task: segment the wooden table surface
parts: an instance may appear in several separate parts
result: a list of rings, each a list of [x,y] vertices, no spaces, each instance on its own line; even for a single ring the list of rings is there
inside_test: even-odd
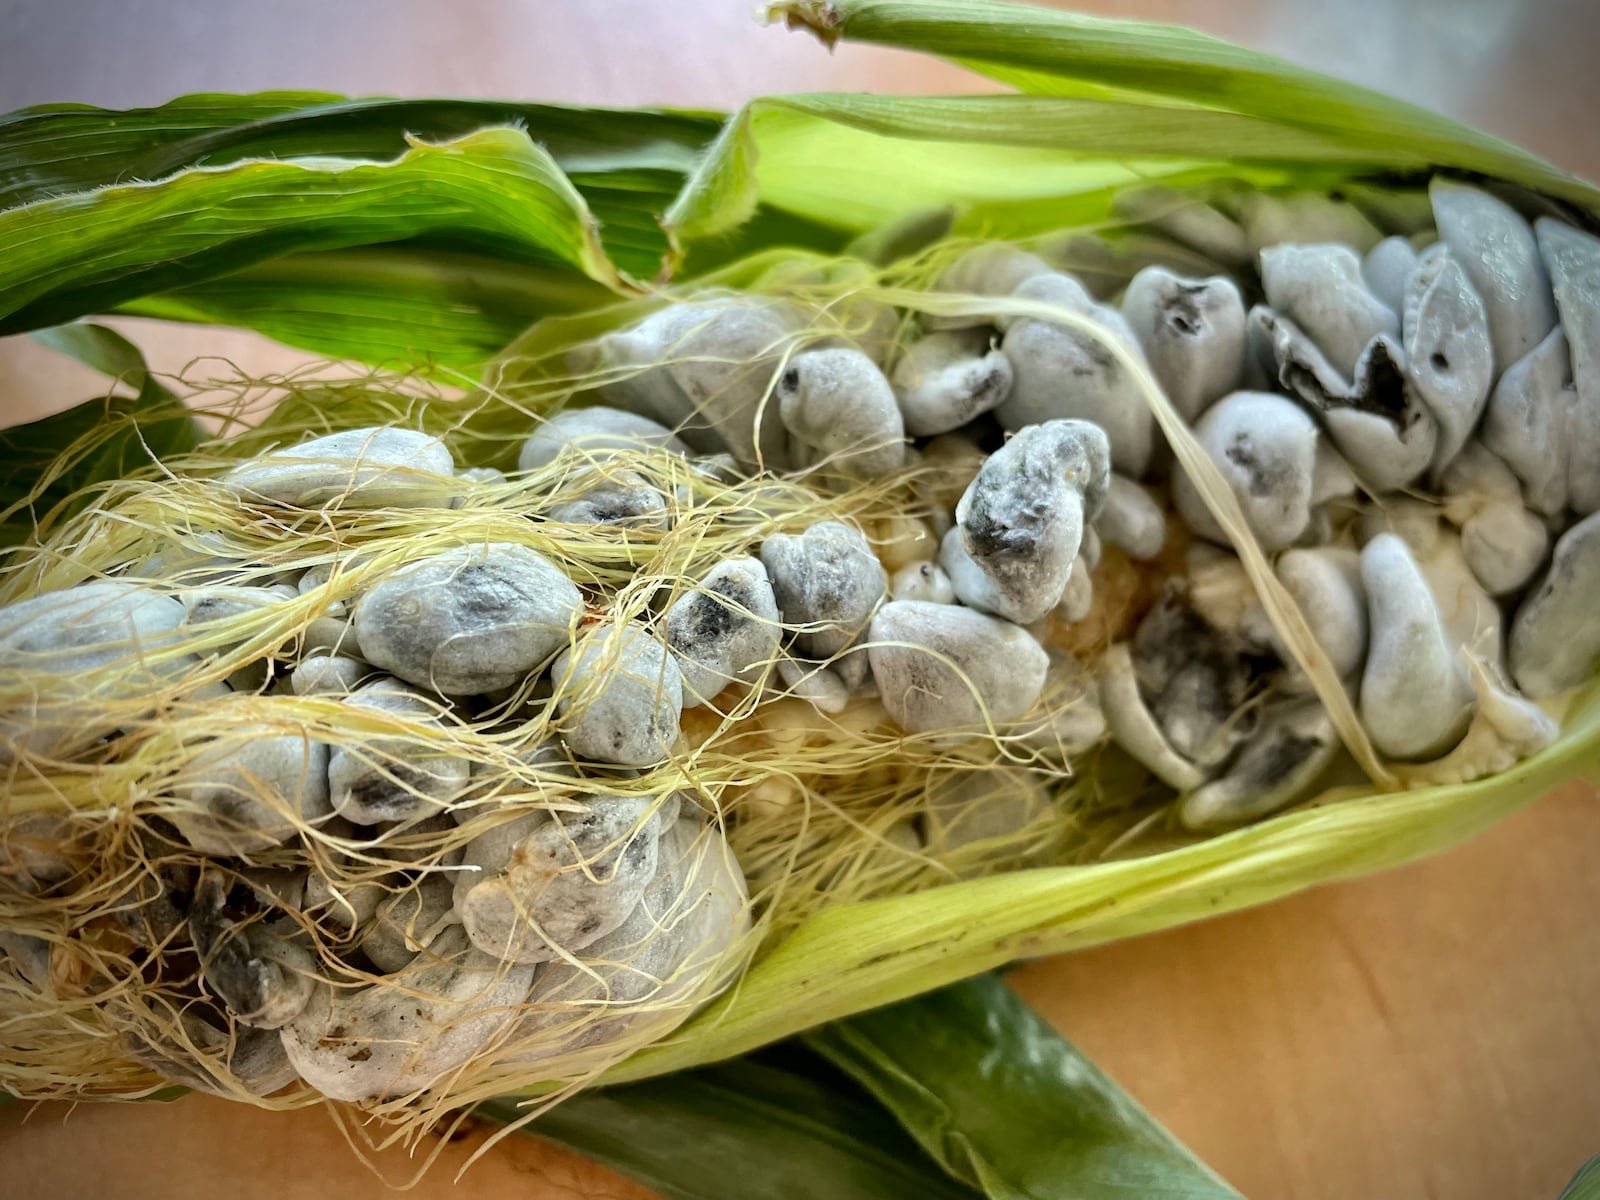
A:
[[[1474,842],[1431,860],[1191,927],[1023,966],[1012,977],[1021,993],[1249,1198],[1549,1200],[1600,1143],[1600,813],[1593,790],[1574,785],[1521,812]],[[956,70],[897,53],[844,46],[830,56],[808,39],[756,27],[745,0],[452,0],[276,1],[0,0],[0,110],[53,100],[135,106],[187,91],[308,87],[356,93],[493,95],[608,104],[671,103],[729,107],[758,92],[816,89],[953,92],[983,86]],[[1486,127],[1591,177],[1600,176],[1599,18],[1589,0],[1292,0],[1282,3],[1139,0],[1098,6],[1117,15],[1180,20],[1397,93]],[[0,1194],[11,1200],[326,1200],[386,1196],[414,1167],[396,1154],[364,1167],[320,1111],[275,1116],[198,1097],[166,1106],[44,1106],[0,1111]],[[482,1200],[620,1200],[650,1193],[550,1145],[518,1137],[495,1147],[454,1185],[472,1141],[452,1145],[411,1196]],[[26,344],[0,338],[0,418],[8,424],[85,398],[93,382]],[[199,352],[267,370],[291,357],[249,333],[177,330],[125,322],[159,370],[177,370]]]

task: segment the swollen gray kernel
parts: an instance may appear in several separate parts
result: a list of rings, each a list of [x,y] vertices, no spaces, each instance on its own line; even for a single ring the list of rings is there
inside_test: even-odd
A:
[[[1310,519],[1312,480],[1316,454],[1317,429],[1311,418],[1291,401],[1271,393],[1235,392],[1209,409],[1194,427],[1195,436],[1230,486],[1263,550],[1270,553],[1293,545]],[[1227,538],[1186,472],[1174,476],[1173,498],[1178,511],[1197,534],[1226,545]]]
[[[1336,547],[1292,548],[1281,555],[1275,564],[1276,575],[1299,607],[1316,641],[1341,679],[1351,679],[1361,667],[1367,649],[1368,631],[1366,600],[1361,584],[1359,556],[1352,550]],[[1295,667],[1291,667],[1283,682],[1286,690],[1303,693],[1311,688],[1308,678]],[[1285,664],[1293,661],[1274,630],[1272,639],[1275,648]]]
[[[1395,533],[1408,546],[1435,600],[1448,642],[1499,670],[1503,656],[1502,610],[1477,579],[1465,560],[1459,536],[1440,519],[1438,508],[1425,502],[1395,496],[1385,497],[1382,511],[1363,514],[1361,533],[1364,541],[1386,531]]]
[[[1546,575],[1520,605],[1513,620],[1508,644],[1512,677],[1525,694],[1535,699],[1547,698],[1583,682],[1591,674],[1600,655],[1600,621],[1595,618],[1596,595],[1600,593],[1600,514],[1592,514],[1571,527],[1557,540]]]
[[[575,526],[612,526],[645,532],[664,532],[670,527],[671,517],[665,495],[644,481],[644,476],[632,471],[619,471],[609,475],[596,471],[592,473],[593,481],[575,498],[552,505],[546,516],[550,522]]]
[[[1278,384],[1322,416],[1330,437],[1368,485],[1379,490],[1399,489],[1417,478],[1431,463],[1438,443],[1439,427],[1408,378],[1403,348],[1390,336],[1374,337],[1359,359],[1354,380],[1345,380],[1296,324],[1259,305],[1248,316],[1249,335],[1272,360]]]
[[[355,990],[318,982],[304,1011],[280,1031],[283,1047],[299,1076],[326,1097],[353,1102],[403,1096],[432,1087],[484,1049],[512,1021],[536,974],[534,965],[508,965],[469,946],[464,932],[451,928],[439,936],[429,950],[403,972],[383,982]]]
[[[1210,831],[1266,816],[1299,798],[1326,769],[1341,746],[1331,721],[1321,703],[1314,699],[1279,707],[1270,712],[1225,774],[1185,796],[1178,806],[1179,821],[1187,830]]]
[[[1333,198],[1322,192],[1307,190],[1272,195],[1250,189],[1231,196],[1231,202],[1246,233],[1252,251],[1257,253],[1284,243],[1301,244],[1340,243],[1362,255],[1383,238],[1382,234],[1360,210],[1346,201]]]
[[[303,733],[285,735],[272,726],[250,726],[238,730],[226,740],[198,750],[181,771],[169,790],[184,807],[166,814],[192,848],[214,855],[248,855],[282,843],[296,831],[298,821],[314,821],[330,813],[328,782],[329,747]]]
[[[1549,532],[1541,520],[1517,503],[1503,503],[1484,507],[1467,519],[1461,528],[1461,550],[1472,572],[1491,596],[1505,596],[1521,589],[1542,566],[1550,543]]]
[[[859,530],[835,520],[814,524],[798,535],[775,534],[764,541],[759,555],[771,581],[778,608],[786,625],[797,628],[795,650],[804,658],[820,661],[834,658],[858,639],[887,590],[885,575],[865,536]]]
[[[1331,501],[1354,497],[1359,489],[1359,485],[1348,465],[1335,447],[1325,440],[1319,439],[1313,473],[1311,498],[1313,506],[1321,506]]]
[[[1121,191],[1113,198],[1112,209],[1118,216],[1148,225],[1197,250],[1223,266],[1244,267],[1250,262],[1253,254],[1244,230],[1235,222],[1214,207],[1199,200],[1192,194],[1159,185]]]
[[[1049,305],[1090,316],[1100,307],[1078,279],[1072,275],[1061,271],[1050,271],[1043,274],[1034,275],[1020,282],[1011,293],[1011,298]],[[999,314],[993,321],[1001,330],[1007,329],[1015,320],[1026,319],[1009,314]]]
[[[778,660],[777,669],[780,681],[791,695],[810,704],[820,712],[835,714],[843,712],[849,704],[851,689],[837,671],[813,664],[800,662],[791,658]]]
[[[92,740],[107,730],[95,712],[110,703],[133,700],[162,688],[196,662],[192,655],[153,656],[172,643],[186,612],[178,599],[126,582],[96,582],[38,595],[0,607],[0,667],[7,673],[47,673],[52,677],[48,691],[18,699],[18,708],[0,715],[0,762],[9,761],[16,750],[56,756]]]
[[[1094,520],[1094,527],[1085,533],[1095,532],[1106,542],[1116,546],[1133,559],[1141,561],[1152,559],[1159,555],[1166,541],[1166,520],[1164,511],[1145,488],[1121,475],[1113,474],[1110,479],[1104,505]],[[1091,569],[1097,563],[1090,562]]]
[[[1101,709],[1113,740],[1120,748],[1163,782],[1180,792],[1192,791],[1206,781],[1207,775],[1201,768],[1174,749],[1143,698],[1128,642],[1118,642],[1107,648],[1100,661],[1097,678]]]
[[[319,924],[345,934],[363,927],[372,920],[380,903],[394,891],[393,887],[377,881],[336,886],[325,876],[313,871],[307,878],[302,904],[304,914]]]
[[[1168,745],[1185,760],[1209,771],[1220,767],[1250,734],[1255,714],[1247,705],[1260,673],[1252,655],[1252,640],[1237,627],[1218,625],[1192,597],[1170,590],[1141,622],[1132,641],[1133,662],[1141,692]],[[1253,605],[1242,606],[1238,621],[1242,625]]]
[[[667,643],[673,652],[682,677],[685,708],[705,704],[733,682],[753,683],[759,676],[759,668],[776,657],[781,634],[779,610],[772,585],[760,560],[742,555],[719,564],[668,607],[662,621]]]
[[[980,612],[997,613],[1005,603],[995,582],[972,557],[964,546],[961,531],[958,527],[951,527],[941,539],[940,566],[949,580],[955,601]]]
[[[660,448],[676,454],[688,454],[689,447],[660,422],[634,412],[603,406],[565,409],[546,420],[524,443],[519,454],[518,469],[527,472],[546,466],[568,449],[600,459],[616,451],[645,451]]]
[[[1099,515],[1110,485],[1111,448],[1099,427],[1084,421],[1056,420],[1023,429],[986,460],[958,504],[955,513],[962,547],[995,587],[991,610],[1022,625],[1040,619],[1060,601],[1080,545],[1085,521]],[[947,562],[957,594],[966,600],[962,580]]]
[[[902,467],[905,454],[905,429],[893,389],[876,364],[862,351],[849,348],[807,350],[793,355],[777,381],[776,396],[781,421],[790,435],[788,460],[795,465],[830,468],[859,478],[874,479]]]
[[[1526,221],[1506,203],[1484,191],[1436,176],[1429,188],[1440,238],[1462,267],[1486,307],[1496,375],[1529,353],[1557,323],[1557,314],[1550,283],[1533,234]]]
[[[1569,491],[1569,414],[1575,406],[1576,392],[1571,387],[1571,358],[1563,329],[1559,325],[1528,354],[1506,368],[1495,387],[1485,410],[1481,434],[1482,443],[1506,462],[1519,479],[1528,507],[1547,516],[1554,516],[1566,510]]]
[[[935,286],[935,291],[990,296],[1009,296],[1022,284],[1034,276],[1052,273],[1051,266],[1038,256],[1004,242],[993,242],[978,246],[962,254],[940,277]],[[932,331],[977,327],[990,324],[990,315],[977,314],[966,316],[923,316],[922,323],[925,329]]]
[[[226,630],[233,624],[254,614],[275,608],[299,594],[292,589],[288,598],[281,591],[270,588],[220,585],[188,590],[177,594],[184,607],[183,627],[187,635],[212,633],[215,629]],[[226,652],[239,646],[243,639],[224,640],[212,649],[217,652]]]
[[[1573,408],[1569,434],[1569,503],[1581,515],[1600,510],[1600,238],[1545,216],[1536,222],[1538,244],[1553,285],[1554,299],[1571,353],[1571,366],[1578,402]]]
[[[1268,304],[1303,330],[1326,356],[1330,364],[1345,377],[1351,377],[1366,346],[1376,336],[1400,337],[1400,316],[1370,293],[1362,279],[1360,258],[1345,245],[1277,245],[1260,251],[1262,281]]]
[[[1077,658],[1065,651],[1051,648],[1046,651],[1049,661],[1044,692],[1050,699],[1049,706],[1025,727],[1019,739],[1021,745],[1038,753],[1051,762],[1065,764],[1102,741],[1106,733],[1106,721],[1101,709],[1098,685],[1094,677]]]
[[[1245,356],[1245,309],[1238,287],[1227,277],[1217,276],[1201,280],[1183,278],[1161,267],[1147,267],[1132,278],[1120,308],[1161,388],[1186,421],[1192,422],[1212,403],[1241,386]]]
[[[370,669],[356,659],[322,653],[316,653],[303,658],[290,674],[290,685],[294,695],[311,695],[320,694],[341,695],[352,691]]]
[[[1417,479],[1438,456],[1441,429],[1407,374],[1403,350],[1388,337],[1374,338],[1357,366],[1357,373],[1347,398],[1323,409],[1323,419],[1330,437],[1368,486],[1382,490],[1398,489]]]
[[[361,949],[376,969],[386,974],[401,971],[433,943],[448,926],[456,922],[453,912],[454,885],[448,876],[436,873],[427,875],[405,890],[386,897],[377,907],[362,936]]]
[[[688,1015],[685,1003],[717,970],[725,955],[751,928],[744,876],[721,834],[685,816],[661,834],[658,872],[626,921],[582,950],[577,965],[560,959],[545,966],[537,976],[513,1039],[527,1047],[513,1052],[513,1062],[538,1061],[635,1036],[661,1036]]]
[[[1040,698],[1048,666],[1047,654],[1027,632],[1015,625],[954,605],[899,600],[883,606],[872,621],[868,656],[884,707],[903,728],[912,733],[967,728],[988,720],[1001,725],[1023,716]]]
[[[455,885],[455,907],[474,947],[507,963],[540,963],[578,951],[618,927],[634,908],[657,869],[661,822],[650,798],[598,796],[589,798],[582,813],[537,813],[511,822],[509,831],[490,830],[468,844],[463,862],[479,871],[462,871]]]
[[[130,1056],[175,1083],[227,1099],[236,1099],[236,1091],[218,1081],[221,1075],[254,1096],[270,1096],[296,1080],[296,1073],[284,1052],[278,1032],[244,1026],[224,1030],[197,1015],[200,1006],[192,1006],[177,1013],[184,1037],[164,1033],[157,1038],[141,1030],[127,1030],[121,1039]]]
[[[1093,586],[1090,571],[1081,556],[1074,560],[1066,587],[1054,612],[1064,622],[1070,624],[1082,620],[1089,615],[1093,605]]]
[[[351,624],[347,619],[337,616],[321,616],[312,619],[302,631],[299,644],[302,657],[318,652],[322,652],[343,657],[360,659],[362,655],[358,638]]]
[[[923,811],[929,851],[945,855],[972,845],[1013,838],[1050,812],[1050,797],[1036,773],[1020,767],[997,767],[981,771],[964,771],[944,777],[928,790]]]
[[[1391,310],[1402,314],[1405,307],[1406,285],[1417,265],[1418,255],[1408,239],[1396,235],[1385,238],[1366,253],[1362,261],[1362,274],[1364,282],[1375,297]]]
[[[583,606],[578,588],[546,557],[520,544],[499,542],[456,548],[403,566],[367,590],[355,606],[353,624],[363,658],[411,683],[450,695],[478,694],[518,684],[566,642]]]
[[[748,298],[676,303],[654,313],[633,328],[604,335],[599,341],[600,358],[609,368],[643,367],[642,371],[603,386],[600,392],[612,403],[648,416],[675,431],[681,440],[705,454],[728,450],[747,468],[760,461],[770,468],[786,467],[785,433],[773,403],[761,414],[760,407],[795,324],[793,314],[780,304]]]
[[[1449,253],[1444,255],[1418,300],[1414,320],[1408,320],[1404,343],[1408,375],[1420,398],[1438,424],[1439,434],[1432,465],[1436,472],[1451,463],[1478,424],[1487,400],[1495,371],[1485,306],[1462,268]]]
[[[349,821],[364,826],[425,816],[449,806],[465,786],[471,772],[467,760],[450,756],[447,751],[426,749],[410,738],[369,735],[360,746],[335,745],[328,759],[328,781],[334,811]],[[342,699],[342,703],[403,717],[425,727],[438,724],[438,708],[426,696],[386,677],[361,686]]]
[[[1551,538],[1543,520],[1523,506],[1519,484],[1511,469],[1480,442],[1470,442],[1443,475],[1441,482],[1445,495],[1444,515],[1461,528],[1461,552],[1476,578],[1491,595],[1505,595],[1520,589],[1543,565]]]
[[[659,638],[643,626],[606,624],[591,630],[558,658],[551,673],[558,685],[556,706],[566,744],[579,758],[634,767],[649,767],[664,762],[678,737],[683,703],[682,677],[673,657]]]
[[[1368,609],[1370,644],[1359,697],[1359,715],[1375,747],[1387,757],[1404,760],[1427,760],[1447,753],[1464,736],[1476,706],[1470,673],[1459,650],[1450,643],[1432,591],[1405,541],[1387,532],[1372,539],[1362,549],[1361,568]]]
[[[337,501],[343,508],[440,507],[448,505],[455,489],[451,486],[455,465],[447,447],[439,439],[420,432],[391,427],[380,426],[345,430],[268,452],[229,471],[221,480],[222,485],[245,499],[304,508],[321,507]]]
[[[1115,342],[1137,358],[1142,356],[1133,333],[1117,311],[1097,305],[1090,314],[1102,330],[1101,336],[1032,318],[1014,320],[1006,330],[1001,349],[1013,367],[1014,380],[1010,397],[993,411],[1006,430],[1013,431],[1057,419],[1075,419],[1096,424],[1110,441],[1113,467],[1135,477],[1144,472],[1154,447],[1154,419],[1135,380],[1104,343]]]
[[[310,952],[259,920],[247,923],[237,922],[226,910],[228,886],[220,872],[203,873],[189,912],[188,927],[207,987],[222,1000],[241,1023],[257,1028],[278,1029],[292,1021],[306,1006],[316,981],[314,959]]]
[[[955,602],[955,592],[949,576],[939,564],[932,562],[912,562],[901,568],[891,578],[888,595],[895,600],[909,600],[948,604]]]
[[[50,942],[40,937],[0,930],[0,955],[9,961],[12,973],[43,993],[50,989],[50,965],[51,951]]]
[[[670,348],[669,374],[700,416],[722,439],[728,449],[746,467],[762,465],[770,469],[788,466],[785,430],[774,403],[762,407],[782,352],[794,331],[794,317],[782,306],[743,299],[705,305],[710,311],[705,318],[695,319],[688,331]]]
[[[906,432],[917,437],[936,435],[958,429],[1006,400],[1014,379],[1010,364],[1002,352],[990,348],[990,335],[985,329],[930,333],[908,347],[894,367],[891,382],[896,393]]]

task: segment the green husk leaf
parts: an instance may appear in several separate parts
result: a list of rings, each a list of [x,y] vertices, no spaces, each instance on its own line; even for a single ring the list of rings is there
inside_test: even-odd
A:
[[[569,266],[616,292],[631,288],[604,253],[588,205],[548,154],[520,130],[501,126],[437,144],[420,142],[385,164],[346,159],[254,160],[217,168],[193,167],[151,184],[122,184],[37,202],[0,213],[0,243],[9,249],[0,266],[0,333],[16,332],[107,309],[147,294],[214,278],[289,253],[357,246],[425,235],[455,239],[515,261]]]
[[[1579,1169],[1557,1200],[1596,1200],[1600,1195],[1600,1155],[1597,1155]]]
[[[1090,193],[1102,195],[1089,219],[1108,216],[1111,189],[1155,178],[1237,175],[1254,163],[1268,167],[1254,177],[1271,184],[1292,178],[1285,166],[1331,163],[1373,165],[1325,138],[1230,114],[1113,101],[1005,96],[952,98],[820,94],[755,100],[735,115],[663,219],[677,246],[728,234],[764,204],[860,235],[927,209],[1048,201],[1051,215],[1039,230],[1063,225],[1061,198]]]
[[[1111,89],[1114,94],[1156,97],[1218,111],[1264,118],[1278,126],[1324,134],[1348,152],[1385,166],[1399,166],[1418,157],[1433,166],[1493,174],[1593,208],[1600,197],[1591,185],[1506,142],[1406,102],[1183,27],[1091,17],[1053,9],[981,0],[788,0],[770,6],[769,17],[814,31],[828,43],[848,39],[937,55],[1030,93],[1077,96],[1089,89]]]
[[[15,545],[34,534],[37,521],[90,485],[122,477],[161,459],[194,450],[204,433],[169,390],[151,375],[138,348],[108,327],[79,323],[34,332],[34,339],[98,371],[136,393],[131,397],[108,390],[108,394],[27,424],[0,429],[0,545]],[[79,495],[58,514],[74,512],[86,501]],[[75,443],[83,446],[80,454],[62,457]]]
[[[220,166],[249,159],[331,155],[386,162],[406,151],[410,139],[445,142],[494,125],[524,127],[576,185],[601,223],[601,242],[623,271],[646,277],[657,272],[667,243],[654,217],[665,208],[722,124],[721,114],[647,109],[620,110],[562,105],[443,99],[351,98],[320,92],[277,92],[252,95],[192,95],[150,109],[109,110],[77,105],[30,107],[0,119],[0,209],[134,180],[155,180],[194,166]]]
[[[946,1170],[994,1200],[1121,1200],[1126,1197],[1218,1198],[1239,1196],[1191,1154],[1126,1093],[1031,1010],[995,976],[987,974],[919,997],[824,1026],[803,1038],[804,1042],[872,1093]]]
[[[535,321],[551,315],[586,311],[616,298],[607,288],[574,271],[503,262],[484,254],[436,250],[404,244],[283,256],[195,286],[135,299],[120,306],[118,312],[172,320],[248,327],[284,343],[326,355],[380,364],[429,363],[468,370],[487,360]]]
[[[980,1194],[945,1176],[888,1114],[864,1094],[784,1064],[747,1059],[658,1080],[577,1093],[521,1128],[523,1132],[562,1143],[657,1190],[671,1200],[789,1200],[796,1198],[970,1200]],[[482,1105],[473,1111],[504,1124],[523,1120],[528,1114],[507,1099]]]

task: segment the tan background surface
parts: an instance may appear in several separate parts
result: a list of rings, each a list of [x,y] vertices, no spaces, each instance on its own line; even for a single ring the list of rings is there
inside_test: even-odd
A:
[[[1600,1150],[1600,810],[1592,790],[1573,787],[1523,812],[1475,842],[1434,860],[1187,929],[1025,966],[1014,978],[1025,997],[1110,1072],[1250,1198],[1552,1200],[1581,1161]],[[896,53],[847,47],[830,56],[810,40],[756,27],[743,0],[521,0],[338,0],[0,0],[0,110],[57,99],[116,105],[152,104],[184,91],[306,87],[358,93],[492,95],[616,104],[657,103],[732,106],[756,92],[831,88],[946,92],[982,86],[958,71]],[[1348,0],[1220,3],[1143,0],[1100,10],[1186,22],[1391,91],[1482,125],[1592,177],[1600,176],[1600,20],[1590,0]],[[50,1107],[0,1113],[0,1195],[17,1200],[175,1200],[232,1194],[242,1200],[360,1200],[387,1194],[319,1112],[272,1116],[197,1098],[170,1106]],[[509,1200],[640,1197],[646,1192],[544,1144],[518,1138],[495,1149],[456,1187],[450,1179],[472,1143],[454,1146],[414,1196]],[[14,421],[85,398],[94,385],[25,343],[0,339],[0,420]],[[249,334],[172,332],[127,322],[158,370],[177,371],[196,353],[222,354],[251,369],[278,366],[284,355]],[[394,1180],[409,1175],[409,1164],[391,1157],[381,1167]]]

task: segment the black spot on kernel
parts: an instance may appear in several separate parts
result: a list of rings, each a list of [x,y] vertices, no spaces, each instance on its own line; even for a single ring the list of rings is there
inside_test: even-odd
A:
[[[779,385],[781,390],[792,393],[798,389],[800,377],[800,370],[798,366],[791,365],[782,374]]]

